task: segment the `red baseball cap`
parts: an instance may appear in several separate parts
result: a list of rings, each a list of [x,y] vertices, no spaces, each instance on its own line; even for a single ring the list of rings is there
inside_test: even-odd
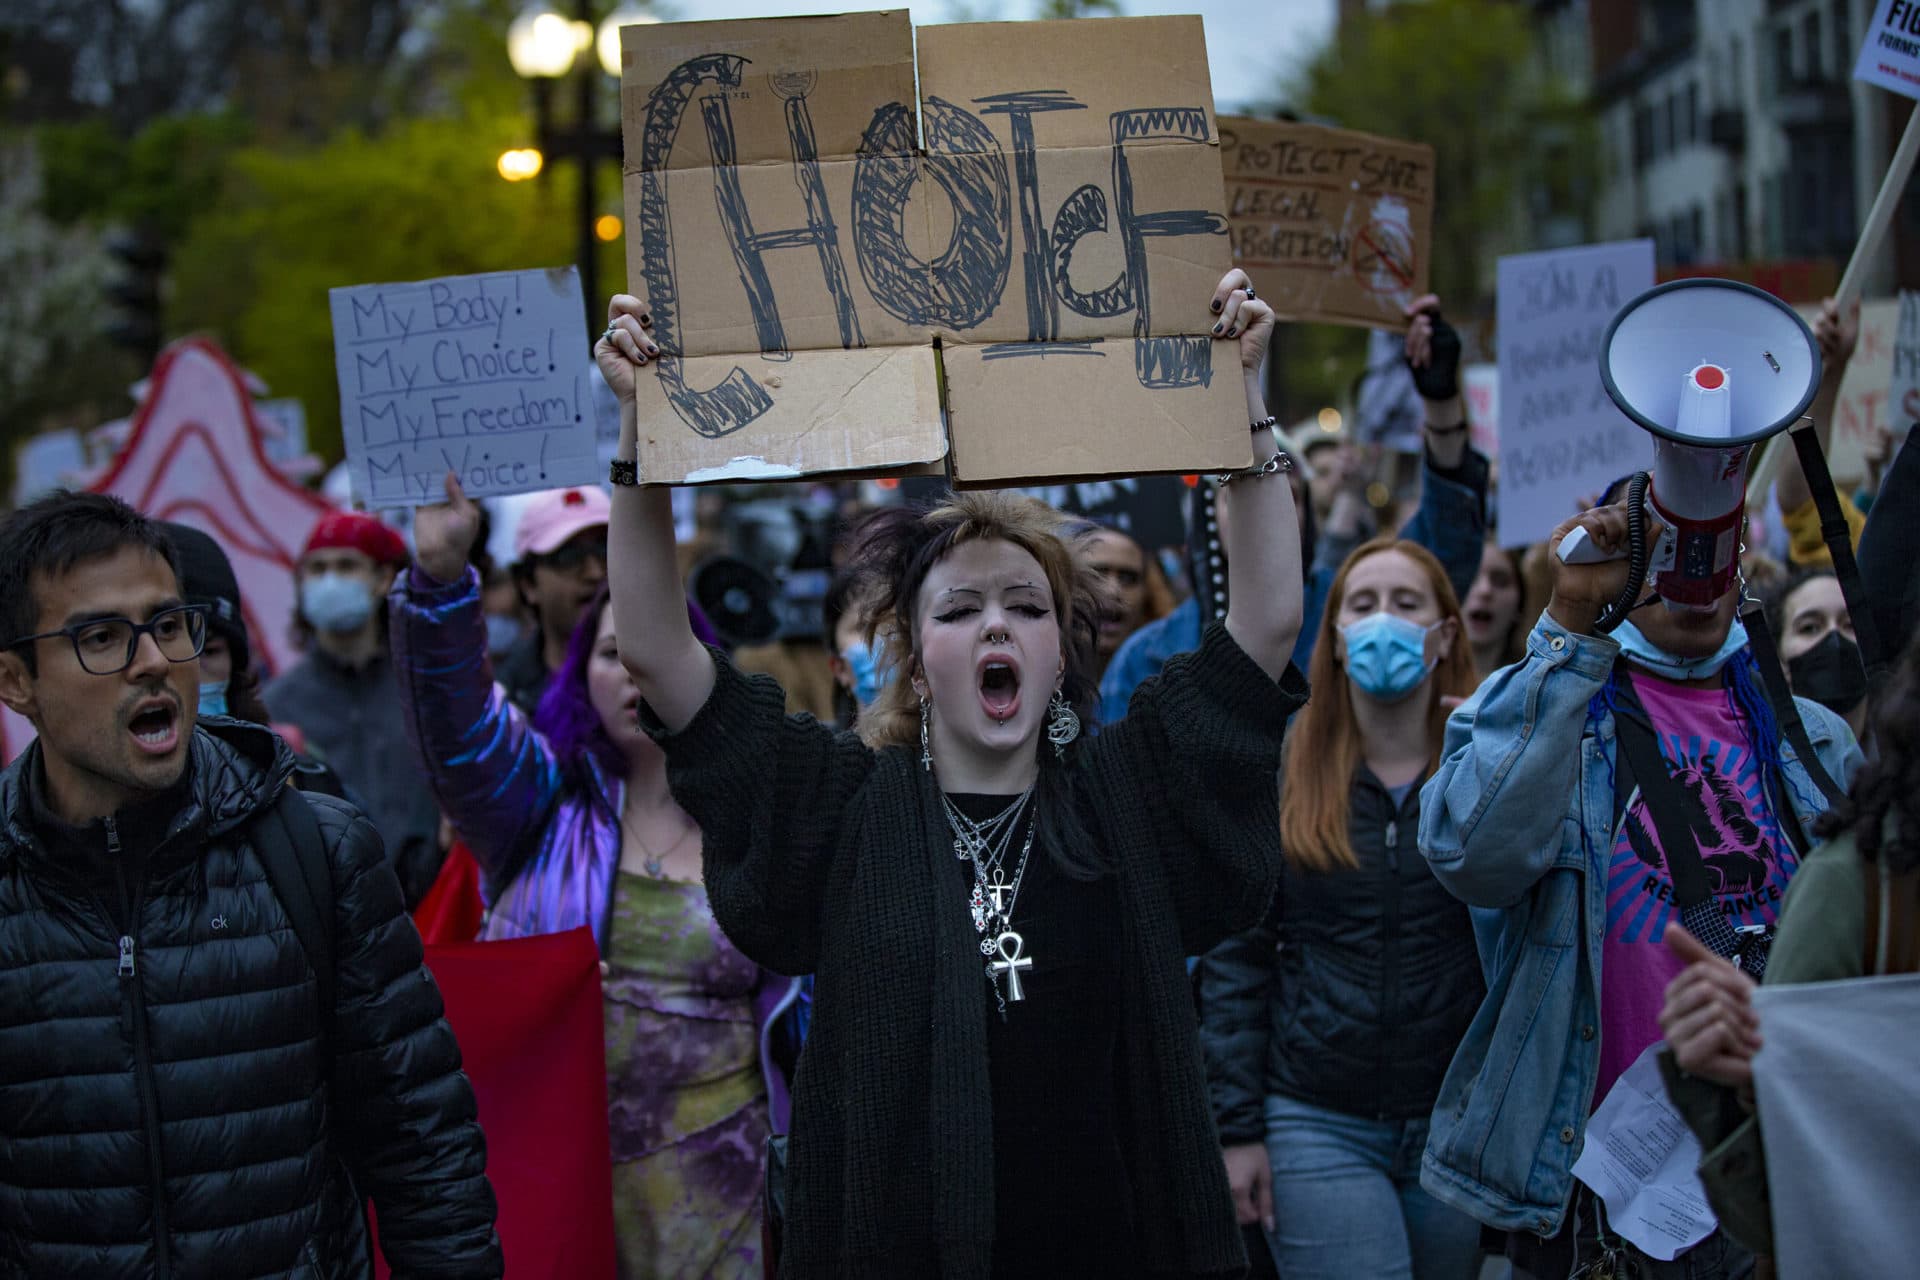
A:
[[[313,530],[302,553],[302,557],[321,550],[341,548],[356,550],[382,565],[404,565],[409,558],[405,541],[398,532],[373,516],[351,511],[333,511],[322,517]]]
[[[515,561],[523,560],[530,555],[549,555],[581,531],[608,526],[611,502],[603,490],[590,486],[545,491],[536,495],[522,510],[514,534]]]

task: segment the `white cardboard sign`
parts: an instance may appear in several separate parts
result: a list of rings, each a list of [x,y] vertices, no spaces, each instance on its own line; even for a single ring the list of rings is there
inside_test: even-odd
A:
[[[1625,304],[1654,284],[1654,243],[1646,239],[1503,257],[1498,262],[1498,404],[1500,475],[1498,498],[1499,541],[1512,548],[1544,540],[1561,521],[1574,514],[1580,498],[1603,490],[1612,480],[1651,462],[1650,438],[1614,406],[1602,384],[1598,360],[1602,338],[1612,318]]]
[[[1920,4],[1910,0],[1878,0],[1863,41],[1853,76],[1911,98],[1920,99]]]
[[[357,502],[370,509],[408,507],[442,500],[444,473],[455,471],[470,496],[493,496],[587,483],[597,478],[596,418],[578,272],[570,267],[330,289],[345,447]]]

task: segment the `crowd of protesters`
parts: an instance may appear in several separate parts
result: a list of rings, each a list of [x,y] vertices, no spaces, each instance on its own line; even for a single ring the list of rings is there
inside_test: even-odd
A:
[[[1766,1028],[1755,988],[1920,970],[1920,572],[1920,447],[1911,436],[1842,508],[1866,592],[1850,592],[1797,461],[1749,515],[1783,554],[1746,553],[1739,587],[1702,612],[1649,607],[1603,628],[1627,563],[1566,564],[1553,551],[1576,528],[1605,551],[1628,547],[1629,513],[1614,493],[1580,505],[1541,547],[1509,548],[1488,521],[1498,469],[1469,443],[1457,336],[1432,296],[1408,306],[1404,361],[1425,408],[1416,488],[1396,517],[1361,500],[1362,449],[1278,430],[1262,391],[1275,315],[1237,270],[1194,309],[1243,372],[1255,467],[1195,486],[1186,554],[1004,491],[850,514],[792,680],[833,690],[819,718],[728,646],[692,599],[668,490],[635,484],[636,387],[659,353],[644,300],[617,295],[593,352],[623,414],[610,485],[550,490],[520,507],[506,566],[488,557],[489,515],[452,477],[404,537],[374,516],[338,511],[317,523],[295,570],[300,661],[266,681],[231,563],[207,531],[152,521],[111,498],[58,493],[0,519],[0,699],[38,732],[0,782],[0,1277],[367,1275],[375,1247],[406,1277],[502,1275],[480,1114],[411,913],[470,868],[478,894],[460,942],[588,931],[599,954],[615,1258],[621,1277],[1208,1276],[1739,1280],[1771,1266],[1776,1208],[1752,1080]],[[1595,1114],[1644,1058],[1697,1138],[1715,1225],[1670,1257],[1647,1250],[1575,1170]],[[1814,326],[1826,365],[1812,415],[1828,431],[1857,321],[1829,303]],[[1854,624],[1863,606],[1897,669],[1876,685]],[[1870,1191],[1860,1212],[1899,1213],[1913,1184]],[[1748,638],[1756,616],[1778,644],[1775,673]]]

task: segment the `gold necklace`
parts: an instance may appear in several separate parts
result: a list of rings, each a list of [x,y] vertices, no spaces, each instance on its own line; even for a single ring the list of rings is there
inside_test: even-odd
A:
[[[621,827],[643,854],[642,864],[646,875],[654,879],[665,879],[664,862],[681,848],[698,829],[697,824],[681,810],[686,825],[677,839],[662,853],[656,855],[641,838],[624,808],[620,816]]]

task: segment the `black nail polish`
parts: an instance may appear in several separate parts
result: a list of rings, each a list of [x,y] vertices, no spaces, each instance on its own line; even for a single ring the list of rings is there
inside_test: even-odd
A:
[[[1226,336],[1230,338],[1237,336],[1238,332],[1237,326],[1233,328],[1231,328],[1227,331]]]
[[[1216,313],[1220,312],[1223,304],[1220,300],[1216,299],[1211,304],[1211,310]]]
[[[1223,332],[1223,324],[1217,323],[1213,326],[1212,331],[1216,336]]]

